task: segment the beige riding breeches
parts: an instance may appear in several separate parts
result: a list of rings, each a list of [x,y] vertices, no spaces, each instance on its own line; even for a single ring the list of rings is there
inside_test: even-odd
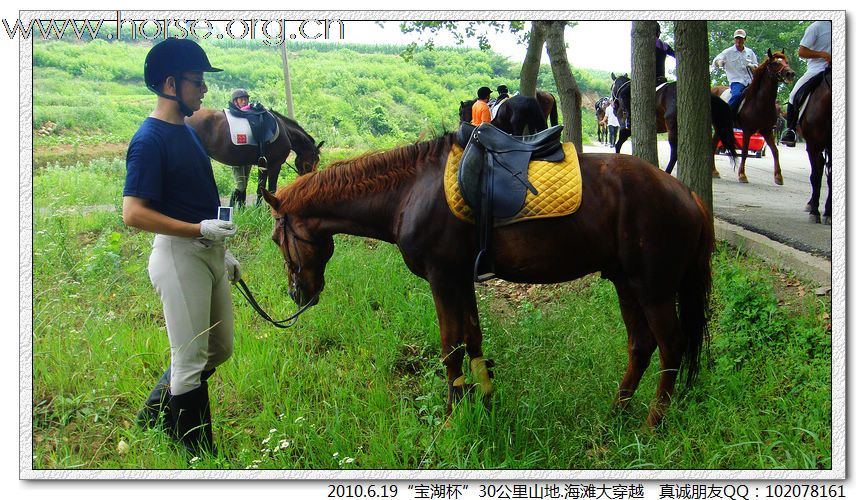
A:
[[[199,386],[202,371],[213,369],[231,356],[233,348],[233,316],[230,285],[224,262],[225,248],[223,243],[202,239],[161,235],[155,235],[148,268],[151,281],[161,298],[170,345],[171,361],[170,393],[177,395],[193,390]]]

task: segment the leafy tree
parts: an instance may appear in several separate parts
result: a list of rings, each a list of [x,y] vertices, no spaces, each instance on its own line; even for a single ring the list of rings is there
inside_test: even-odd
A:
[[[573,142],[578,152],[582,152],[582,117],[580,113],[581,92],[568,63],[564,35],[565,21],[545,21],[544,26],[548,54],[559,94],[562,109],[576,110],[576,113],[563,113],[564,122],[564,141]]]
[[[572,141],[578,150],[582,151],[582,135],[580,101],[582,95],[573,76],[573,72],[567,60],[563,32],[565,26],[572,23],[552,21],[532,21],[530,30],[526,32],[526,24],[522,21],[512,21],[508,23],[493,21],[472,21],[461,23],[450,21],[411,21],[401,23],[401,30],[405,33],[431,33],[424,45],[430,50],[434,45],[432,37],[441,30],[448,32],[460,43],[464,43],[466,39],[474,38],[478,40],[479,48],[486,51],[491,47],[484,28],[492,29],[497,32],[509,31],[519,37],[519,42],[528,42],[527,52],[520,74],[520,94],[534,97],[536,92],[543,45],[547,43],[559,97],[562,102],[562,114],[566,125],[565,140]],[[403,57],[411,58],[417,48],[417,43],[413,43]],[[552,47],[547,37],[547,29],[553,34]]]
[[[678,78],[677,98],[678,146],[679,150],[678,177],[701,197],[711,214],[712,208],[712,185],[711,172],[714,159],[711,142],[711,117],[708,66],[704,63],[709,54],[706,21],[676,21],[675,26],[675,38],[677,54],[677,68]]]
[[[633,21],[631,36],[632,49],[631,60],[632,77],[631,90],[631,125],[633,154],[657,166],[658,160],[655,115],[656,117],[655,78],[655,37],[656,21]]]
[[[725,49],[733,45],[733,34],[736,29],[745,29],[747,33],[746,46],[751,47],[761,60],[765,56],[767,49],[776,50],[783,50],[788,54],[791,67],[798,75],[803,75],[807,67],[806,62],[797,56],[798,47],[805,30],[812,21],[792,20],[719,21],[707,21],[708,49],[707,68],[712,58]],[[710,75],[712,86],[728,84],[723,70],[714,70]],[[785,103],[793,85],[782,85],[779,89],[778,100]],[[663,30],[668,35],[672,35],[673,31],[672,23],[665,23]]]

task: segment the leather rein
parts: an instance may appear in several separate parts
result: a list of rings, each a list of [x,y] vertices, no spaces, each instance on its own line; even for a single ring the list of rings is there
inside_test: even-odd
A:
[[[299,306],[297,311],[286,319],[280,320],[274,320],[258,303],[250,290],[242,278],[233,284],[251,306],[262,318],[271,323],[275,327],[284,329],[292,327],[296,323],[299,316],[313,305],[321,292],[315,293],[305,305]],[[300,255],[297,249],[297,240],[314,245],[314,241],[302,238],[289,228],[287,215],[283,215],[281,220],[283,228],[284,241],[287,245],[289,233],[294,237],[294,246],[299,259]],[[299,260],[297,273],[291,270],[289,265],[289,269],[292,273],[292,287],[296,287],[297,280],[296,278],[302,269],[302,261]]]

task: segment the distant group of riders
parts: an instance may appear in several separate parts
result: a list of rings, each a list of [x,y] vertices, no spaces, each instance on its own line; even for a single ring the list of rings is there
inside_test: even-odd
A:
[[[816,21],[807,28],[798,48],[798,56],[807,61],[807,70],[797,81],[791,90],[786,108],[786,128],[780,138],[780,143],[794,148],[797,142],[796,127],[804,99],[821,81],[820,76],[829,69],[831,62],[831,21]],[[729,97],[725,96],[735,117],[740,110],[745,90],[753,81],[753,71],[758,67],[760,62],[754,51],[745,45],[747,38],[746,30],[739,28],[733,32],[733,45],[725,49],[713,59],[711,68],[721,68],[725,71],[729,87]],[[615,111],[613,104],[614,97],[603,97],[594,104],[599,126],[599,142],[606,135],[604,145],[615,146],[615,134],[619,127]],[[659,86],[666,82],[665,69],[666,56],[675,57],[674,49],[660,39],[660,25],[657,24],[655,35],[655,69],[656,81]],[[606,129],[602,135],[601,126]]]

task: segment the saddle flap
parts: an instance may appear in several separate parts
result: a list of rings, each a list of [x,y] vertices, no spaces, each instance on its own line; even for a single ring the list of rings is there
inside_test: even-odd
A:
[[[275,117],[268,111],[251,113],[239,112],[231,108],[226,108],[224,111],[229,127],[229,133],[233,144],[238,145],[257,145],[263,142],[267,144],[274,142],[279,137],[279,128]]]

